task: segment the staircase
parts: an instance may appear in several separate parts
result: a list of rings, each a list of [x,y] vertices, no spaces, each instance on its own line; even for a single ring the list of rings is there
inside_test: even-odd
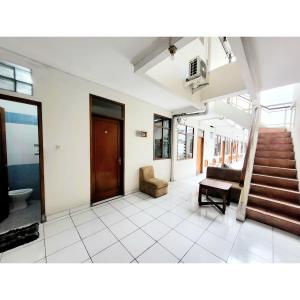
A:
[[[248,218],[285,230],[294,234],[300,235],[300,197],[296,166],[291,133],[282,128],[260,128],[258,138],[250,189],[246,213]]]

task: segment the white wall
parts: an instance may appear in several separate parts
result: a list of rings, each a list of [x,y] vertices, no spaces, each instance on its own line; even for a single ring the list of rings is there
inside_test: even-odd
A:
[[[177,180],[185,178],[196,175],[196,169],[197,147],[197,136],[198,124],[198,120],[192,119],[193,118],[189,118],[183,123],[186,125],[194,127],[194,143],[193,158],[191,159],[181,160],[177,160],[177,130],[175,127],[174,134],[174,145],[172,150],[172,154],[174,158],[174,180]]]
[[[170,112],[103,86],[78,78],[23,58],[0,48],[0,60],[6,60],[32,69],[34,88],[34,97],[19,95],[20,97],[42,101],[44,149],[44,167],[46,214],[51,214],[69,208],[90,203],[90,140],[89,107],[89,94],[93,94],[125,104],[125,194],[138,189],[138,168],[149,163],[154,165],[157,176],[166,180],[170,180],[170,160],[153,161],[153,114],[156,113],[169,117]],[[148,130],[148,138],[140,138],[135,136],[135,130]],[[15,95],[9,92],[1,91],[6,94]],[[56,149],[58,144],[61,149]]]
[[[239,109],[228,103],[221,101],[216,101],[212,104],[214,104],[214,112],[227,118],[233,121],[244,128],[250,129],[251,118],[251,115]]]
[[[232,63],[224,65],[210,72],[209,79],[209,85],[203,88],[197,93],[194,94],[193,99],[195,102],[199,101],[199,96],[202,101],[207,100],[224,99],[227,95],[231,95],[242,94],[246,88],[243,80],[241,74],[239,66],[237,62],[232,62]]]

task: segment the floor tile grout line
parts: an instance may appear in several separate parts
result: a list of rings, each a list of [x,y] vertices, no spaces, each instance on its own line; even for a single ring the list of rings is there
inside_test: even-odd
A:
[[[47,255],[46,250],[46,246],[45,231],[45,227],[43,224],[43,234],[44,240],[43,238],[44,242],[44,246],[45,260],[47,264],[47,257],[46,253]]]
[[[229,259],[232,253],[237,240],[240,232],[242,228],[243,223],[242,225],[241,223],[240,229],[239,227],[238,233],[237,233],[233,243],[232,242],[232,246],[230,250],[229,255],[226,261],[226,263],[228,263],[228,259]]]
[[[221,261],[227,262],[225,261],[213,253],[212,252],[201,245],[198,244],[198,242],[205,233],[206,231],[207,233],[208,229],[213,222],[215,221],[218,216],[217,214],[215,217],[207,227],[205,228],[196,241],[193,241],[193,245],[191,247],[183,256],[180,260],[180,262],[181,262],[190,250],[196,245],[197,245],[207,251],[211,254],[217,258],[223,260]]]
[[[156,217],[155,219],[148,223],[143,225],[144,226],[140,227],[135,224],[138,228],[134,231],[123,237],[122,236],[122,239],[119,239],[116,237],[106,224],[105,225],[118,240],[122,245],[130,254],[135,259],[136,259],[140,256],[146,251],[152,247],[157,243],[158,243],[158,240],[155,239],[141,228],[143,227],[157,219]],[[122,240],[123,239],[124,239],[138,230],[141,230],[152,239],[155,241],[154,244],[153,244],[146,249],[139,255],[136,257],[130,252],[122,242]],[[167,227],[171,229],[164,235],[160,238],[162,238],[170,232],[173,229],[168,226]],[[134,224],[129,218],[129,217],[123,215],[124,217]],[[104,250],[103,248],[98,254]],[[169,253],[169,251],[167,248],[166,251],[167,249]],[[94,256],[97,255],[96,253]],[[115,224],[110,225],[111,226]],[[146,199],[141,199],[144,200]],[[119,212],[121,213],[120,210]],[[101,219],[100,216],[99,218]],[[119,221],[120,222],[123,220]],[[119,222],[115,223],[116,224]],[[148,208],[150,208],[149,206]]]
[[[69,215],[65,217],[62,219],[61,219],[57,221],[62,221],[64,219],[70,218],[70,219],[72,223],[75,228],[88,223],[98,218],[98,217],[94,211],[93,213],[95,214],[95,218],[90,220],[86,221],[83,223],[76,225],[73,220],[71,215]],[[66,231],[72,229],[70,228],[74,228],[72,227],[73,226],[69,227],[63,230],[51,235],[47,236],[47,238],[44,234],[44,239],[48,239],[53,237]],[[53,223],[55,223],[54,221]],[[103,224],[103,221],[102,222]]]
[[[92,260],[90,255],[87,249],[85,244],[84,243],[78,230],[75,224],[73,219],[71,218],[72,221],[74,225],[78,235],[79,235],[80,240],[84,247],[90,259]]]
[[[183,207],[187,201],[186,196],[180,196],[180,201],[174,201],[170,200],[174,207],[165,209],[167,208],[158,205],[163,202],[157,203],[152,202],[150,206],[142,209],[134,204],[129,202],[124,199],[128,204],[127,206],[131,205],[140,210],[132,215],[123,215],[121,209],[126,207],[119,208],[118,208],[109,203],[115,199],[105,202],[108,204],[115,210],[122,214],[122,216],[125,218],[110,225],[106,225],[102,220],[100,216],[97,215],[93,208],[98,206],[84,208],[82,211],[81,210],[71,213],[69,209],[69,213],[56,219],[51,220],[51,223],[60,220],[64,218],[70,217],[74,227],[79,235],[80,240],[83,242],[83,239],[79,233],[77,227],[93,220],[89,220],[83,223],[76,225],[75,224],[72,216],[83,213],[86,211],[92,211],[95,216],[95,219],[99,219],[104,225],[113,235],[116,239],[116,242],[99,252],[99,253],[112,246],[118,242],[129,252],[132,257],[134,257],[122,243],[121,240],[132,234],[140,229],[148,236],[155,241],[150,247],[146,249],[143,253],[153,246],[157,243],[169,252],[173,256],[177,258],[180,262],[185,255],[180,259],[158,242],[173,230],[182,236],[190,240],[190,239],[176,230],[179,225],[185,221],[187,221],[194,225],[199,227],[203,229],[204,228],[194,223],[189,221],[188,218],[197,211],[197,209],[192,212],[188,215],[184,217],[178,215],[171,210],[173,210],[178,207]],[[136,230],[123,237],[119,239],[110,229],[110,227],[126,219],[130,222],[134,224],[137,228]],[[146,225],[154,221],[156,220],[171,229],[166,233],[157,240],[147,233],[143,229]],[[143,212],[150,216],[153,219],[141,226],[134,223],[130,218],[130,217]],[[180,218],[182,220],[174,226],[169,225],[159,220],[160,217],[164,215],[169,212]],[[154,206],[158,207],[164,210],[164,213],[156,217],[154,217],[146,212],[146,210]],[[217,214],[215,217],[203,231],[195,243],[193,240],[193,244],[191,247],[186,253],[198,242],[201,237],[205,232],[209,232],[208,229],[213,223],[218,216]],[[133,195],[131,196],[135,196],[145,201],[152,198],[145,199],[139,195]],[[73,242],[72,244],[61,249],[57,251],[59,251],[70,246],[74,244]],[[86,250],[92,262],[92,258],[86,248]],[[46,239],[44,231],[44,246]],[[95,233],[98,233],[105,229],[101,229]],[[220,236],[211,233],[218,237]],[[141,253],[137,258],[142,255]],[[235,239],[237,239],[238,233]],[[135,257],[133,260],[137,260]],[[197,244],[201,247],[203,246]],[[51,255],[57,252],[52,253]],[[47,256],[44,257],[47,259]],[[67,230],[72,228],[68,228]],[[89,235],[90,236],[94,234]]]
[[[124,239],[135,232],[142,229],[142,228],[138,226],[135,224],[137,227],[138,228],[134,231],[125,236],[120,239],[113,234],[113,233],[107,225],[102,221],[109,231],[116,237],[117,241],[121,243],[124,248],[125,246],[125,248],[134,259],[138,258],[134,256],[126,247],[122,242],[122,239]],[[143,231],[145,233],[152,239],[156,242],[155,239],[153,239],[150,235]],[[154,245],[156,243],[152,244],[149,248],[148,247],[145,251]],[[104,250],[101,250],[101,251],[94,255],[94,256],[98,254]],[[128,219],[128,217],[123,215],[126,218],[124,219]],[[134,224],[131,220],[128,221],[130,221]],[[113,224],[109,226],[115,225]],[[99,219],[101,220],[100,216]],[[117,224],[116,222],[115,224]]]
[[[132,234],[140,229],[151,238],[156,242],[149,247],[142,253],[138,256],[135,258],[137,258],[143,254],[144,252],[148,250],[152,247],[157,243],[175,257],[178,258],[166,248],[158,242],[162,239],[162,238],[171,232],[175,227],[179,225],[187,219],[192,213],[185,218],[180,217],[182,220],[182,221],[172,228],[169,226],[158,220],[158,219],[161,215],[155,218],[150,222],[140,227],[135,224],[138,228],[138,229],[134,231],[123,237],[121,238],[123,239]],[[143,227],[150,223],[154,221],[155,220],[156,220],[160,222],[170,228],[170,229],[167,233],[162,236],[161,236],[159,240],[154,239],[154,238],[142,229],[142,227]],[[130,254],[134,257],[122,242],[119,238],[116,237],[110,229],[101,219],[98,215],[97,216],[104,224],[117,239],[126,249]],[[134,224],[129,218],[131,216],[127,216],[121,213],[120,209],[113,207],[127,219]],[[124,219],[110,225],[111,226],[112,226],[124,220]],[[138,197],[142,200],[146,200],[148,199],[143,199],[137,195],[134,196]],[[99,252],[93,256],[93,257],[101,252],[105,250],[105,249],[104,249]],[[140,211],[142,211],[146,210],[152,206],[149,207],[142,210]],[[186,237],[180,233],[177,234],[179,234],[184,237]],[[175,206],[181,206],[181,204],[179,204]],[[166,210],[164,214],[168,212],[170,212]],[[108,248],[113,245],[113,244],[106,248],[107,249]],[[215,219],[218,215],[216,215]],[[137,214],[140,212],[136,213]],[[177,215],[175,214],[178,217]]]
[[[172,228],[171,228],[158,220],[157,220],[161,215],[157,217],[150,216],[154,219],[149,222],[140,227],[141,226],[138,226],[138,230],[135,231],[122,238],[123,239],[124,239],[128,236],[139,230],[141,230],[153,240],[155,241],[154,244],[153,244],[143,251],[142,253],[135,257],[136,260],[143,254],[148,250],[154,246],[159,240],[154,239],[152,236],[145,231],[144,231],[142,227],[144,227],[149,224],[155,220],[159,221],[161,223],[166,226],[170,229],[167,233],[160,238],[160,239],[164,237],[166,235],[172,231]],[[120,239],[120,243],[129,251],[126,247],[127,246],[123,245],[122,241]],[[174,256],[168,249],[164,249],[166,250],[171,254]],[[150,207],[146,208],[144,210],[140,210],[142,211],[146,210],[151,207],[150,205]],[[129,218],[130,217],[124,216],[132,222]],[[162,215],[168,212],[169,211],[165,211]],[[145,199],[144,199],[142,200],[147,200]],[[161,243],[160,245],[162,246]],[[120,213],[122,213],[121,211]],[[136,214],[138,214],[137,212]]]
[[[132,254],[121,242],[121,241],[111,230],[101,219],[102,218],[98,217],[103,223],[112,235],[116,238],[116,242],[115,242],[112,244],[108,246],[104,249],[103,249],[95,254],[91,257],[92,262],[93,262],[92,257],[93,257],[99,254],[109,248],[115,244],[119,242],[125,249],[133,258],[133,259],[136,258]],[[133,232],[127,235],[127,236],[133,233]],[[134,231],[134,232],[138,230],[138,229]]]
[[[72,214],[70,209],[66,210],[69,212],[66,215],[62,216],[61,216],[56,219],[51,220],[50,223],[54,222],[54,223],[58,221],[69,217],[77,231],[78,233],[77,226],[78,226],[82,225],[91,221],[93,220],[90,220],[78,225],[75,225],[73,218],[72,220],[72,215],[77,215],[85,212],[86,211],[92,211],[95,215],[97,218],[98,216],[92,209],[92,207],[85,207],[84,209],[76,211],[73,213]],[[57,234],[59,234],[69,229],[71,229],[71,227],[48,237],[47,238],[49,238],[56,235]],[[146,200],[150,198],[145,199],[141,197],[138,196],[140,195],[135,195],[135,196],[141,198],[139,199]],[[44,243],[46,238],[46,237],[44,233],[44,239],[43,237]],[[116,209],[113,205],[110,204],[112,207]],[[112,199],[111,201],[116,200],[117,199]],[[142,210],[141,211],[148,209],[146,208]],[[110,202],[110,201],[107,201],[107,203]],[[126,215],[125,218],[128,218]],[[104,222],[101,219],[102,223]],[[43,225],[43,229],[44,231],[44,227]],[[79,233],[80,239],[81,237]],[[133,222],[130,220],[129,220],[129,221]],[[29,242],[28,246],[30,244]],[[132,195],[134,196],[134,194]],[[105,223],[104,225],[106,225]],[[63,247],[62,249],[64,249]]]
[[[78,240],[77,240],[68,245],[63,247],[58,250],[57,250],[54,252],[53,252],[46,256],[46,258],[55,254],[67,248],[72,246],[82,240],[80,239]],[[47,251],[46,252],[47,254]]]
[[[266,258],[262,256],[261,255],[254,252],[251,252],[253,251],[247,249],[246,251],[247,251],[253,255],[254,255],[267,262],[268,263],[273,263],[271,260],[271,262]],[[243,224],[245,224],[247,219],[246,218],[242,225],[239,231],[239,233],[237,233],[239,234],[242,229]],[[237,236],[235,240],[235,244],[238,238],[238,236],[237,234]],[[272,226],[271,228],[271,237],[272,235]],[[257,222],[259,221],[255,221],[253,222]]]

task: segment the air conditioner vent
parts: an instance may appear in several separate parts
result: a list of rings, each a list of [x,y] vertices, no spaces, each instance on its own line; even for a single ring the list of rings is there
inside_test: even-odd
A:
[[[198,71],[198,63],[199,59],[197,58],[194,59],[189,62],[189,76],[192,77],[196,75],[197,75]]]

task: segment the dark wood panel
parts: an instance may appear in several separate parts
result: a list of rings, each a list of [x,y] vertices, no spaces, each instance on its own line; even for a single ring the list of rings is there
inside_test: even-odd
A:
[[[5,111],[4,109],[0,107],[0,222],[7,218],[9,214],[9,207],[8,186],[8,180],[7,159],[6,141],[5,120]]]

